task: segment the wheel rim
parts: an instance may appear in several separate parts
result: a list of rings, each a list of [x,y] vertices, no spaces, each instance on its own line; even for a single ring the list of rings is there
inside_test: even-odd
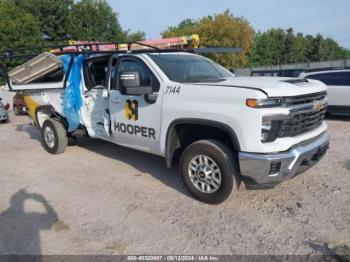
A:
[[[191,182],[196,189],[203,193],[210,194],[216,192],[220,188],[222,180],[221,172],[219,167],[217,163],[211,158],[207,156],[203,155],[198,155],[193,158],[190,162],[188,168],[188,174]]]
[[[44,132],[44,136],[45,142],[49,148],[53,148],[55,145],[55,136],[53,131],[51,127],[47,126],[46,128],[45,126]]]

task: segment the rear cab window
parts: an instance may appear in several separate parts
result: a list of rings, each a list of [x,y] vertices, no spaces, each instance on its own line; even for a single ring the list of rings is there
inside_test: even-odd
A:
[[[91,89],[95,87],[100,86],[106,87],[106,76],[108,65],[109,60],[109,56],[104,56],[102,57],[98,57],[86,60],[85,59],[83,67],[84,69],[84,77],[86,89],[90,90]]]

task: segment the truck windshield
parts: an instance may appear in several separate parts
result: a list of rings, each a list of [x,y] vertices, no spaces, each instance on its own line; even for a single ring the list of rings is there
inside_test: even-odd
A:
[[[167,76],[171,81],[183,83],[215,82],[219,82],[223,81],[228,77],[234,77],[234,74],[209,59],[200,56],[185,54],[149,54],[149,56],[160,68]]]

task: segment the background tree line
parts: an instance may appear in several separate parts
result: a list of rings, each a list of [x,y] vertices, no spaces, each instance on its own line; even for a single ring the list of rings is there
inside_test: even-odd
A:
[[[317,34],[315,37],[310,35],[305,36],[301,33],[295,34],[292,28],[287,29],[289,30],[277,29],[271,29],[268,31],[263,33],[259,32],[256,34],[253,46],[249,53],[249,57],[250,65],[257,66],[297,63],[332,60],[341,59],[350,57],[350,51],[340,46],[337,42],[330,38],[324,38],[321,34]]]
[[[145,38],[145,34],[142,32],[131,33],[122,29],[118,21],[118,15],[105,0],[83,0],[79,1],[69,0],[0,0],[0,49],[13,48],[20,46],[31,46],[39,44],[62,44],[71,39],[78,40],[118,41],[138,41]]]
[[[194,32],[200,35],[202,44],[210,46],[231,47],[241,47],[243,52],[239,54],[221,55],[212,56],[214,59],[227,67],[235,67],[258,66],[308,62],[317,61],[333,60],[337,59],[350,58],[350,51],[340,46],[337,42],[330,38],[325,38],[320,34],[313,36],[300,33],[295,34],[292,28],[285,30],[278,28],[271,29],[266,32],[255,32],[246,19],[242,18],[236,17],[227,10],[224,13],[213,16],[208,16],[198,20],[186,19],[176,26],[171,26],[161,34],[164,37],[168,37],[189,34]]]
[[[140,31],[132,33],[122,28],[118,20],[118,15],[105,0],[0,0],[0,50],[11,49],[21,46],[60,44],[67,43],[67,40],[132,41],[139,41],[146,38],[145,33]],[[247,20],[241,17],[236,17],[228,10],[223,13],[204,17],[198,20],[186,19],[176,26],[170,26],[162,34],[163,38],[196,33],[200,35],[201,43],[206,46],[221,47],[242,47],[242,52],[238,54],[228,54],[224,55],[214,54],[209,56],[226,67],[234,67],[257,66],[281,64],[338,59],[350,57],[350,51],[343,48],[335,41],[329,38],[325,38],[319,34],[315,36],[294,33],[292,28],[287,30],[279,29],[271,29],[266,32],[255,32]]]

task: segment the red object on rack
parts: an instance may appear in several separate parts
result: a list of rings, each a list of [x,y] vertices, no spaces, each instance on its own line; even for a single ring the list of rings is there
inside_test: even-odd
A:
[[[73,52],[85,50],[87,49],[94,52],[101,51],[129,50],[133,50],[148,49],[154,47],[162,49],[171,48],[187,48],[185,47],[198,48],[199,46],[199,37],[196,33],[192,35],[185,36],[163,39],[152,40],[148,40],[132,43],[108,43],[100,42],[78,41],[69,41],[70,46],[59,49],[50,50],[50,52],[58,54],[64,52]]]

